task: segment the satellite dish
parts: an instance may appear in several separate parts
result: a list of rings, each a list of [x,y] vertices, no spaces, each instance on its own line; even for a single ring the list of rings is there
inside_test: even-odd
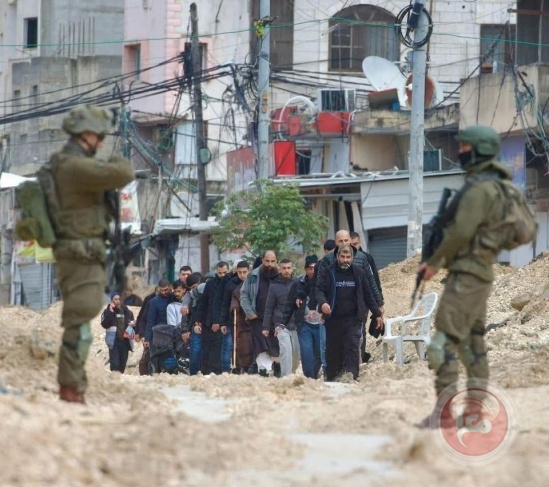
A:
[[[185,191],[180,191],[171,196],[170,207],[170,212],[172,217],[183,218],[188,218],[198,216],[199,212],[199,201],[198,194]]]
[[[401,107],[407,107],[406,100],[405,87],[406,77],[394,63],[386,59],[376,56],[370,56],[363,59],[362,67],[364,74],[372,86],[376,91],[384,91],[390,89],[397,89],[399,100]]]

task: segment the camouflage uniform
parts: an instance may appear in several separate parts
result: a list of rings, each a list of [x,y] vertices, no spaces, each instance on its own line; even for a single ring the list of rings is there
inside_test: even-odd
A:
[[[62,323],[64,330],[59,360],[58,381],[61,386],[71,388],[82,394],[87,386],[85,364],[92,338],[90,322],[101,311],[106,283],[105,258],[106,254],[105,241],[109,221],[108,210],[105,200],[105,192],[122,187],[134,179],[134,172],[129,160],[121,157],[113,157],[108,161],[101,161],[90,155],[72,138],[62,150],[51,157],[50,163],[54,177],[59,205],[59,210],[51,213],[57,240],[53,247],[57,265],[57,274],[63,300]],[[106,110],[92,107],[79,107],[70,113],[63,126],[66,131],[73,135],[78,134],[85,130],[101,135],[112,129],[113,122]],[[77,122],[70,126],[76,116]]]
[[[479,230],[502,217],[503,206],[499,194],[497,183],[493,178],[478,181],[464,193],[458,204],[454,219],[445,227],[443,240],[427,264],[436,269],[443,267],[448,269],[449,273],[442,298],[437,311],[435,322],[436,332],[428,349],[429,365],[436,373],[435,387],[438,393],[458,380],[457,354],[465,366],[469,379],[488,379],[489,371],[484,340],[487,299],[490,294],[494,277],[492,266],[499,252],[482,246],[479,241]],[[511,172],[494,158],[499,152],[499,137],[490,127],[472,127],[460,133],[459,141],[473,144],[473,161],[466,166],[466,180],[482,173],[492,172],[502,179],[511,179]],[[488,138],[491,143],[482,145],[483,137]],[[468,138],[472,134],[477,137]]]

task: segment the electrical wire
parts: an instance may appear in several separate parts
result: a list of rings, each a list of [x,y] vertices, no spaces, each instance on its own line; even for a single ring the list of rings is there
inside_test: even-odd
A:
[[[403,44],[411,48],[420,48],[429,42],[433,32],[433,23],[429,12],[420,1],[417,1],[413,4],[411,3],[400,11],[396,18],[394,25],[395,33]],[[412,39],[411,34],[416,30],[420,15],[426,17],[427,31],[422,39],[418,40]],[[403,34],[403,29],[405,26],[406,30]]]

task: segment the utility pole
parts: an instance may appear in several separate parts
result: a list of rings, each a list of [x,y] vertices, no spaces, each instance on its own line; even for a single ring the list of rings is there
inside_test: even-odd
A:
[[[130,116],[129,111],[124,103],[122,104],[121,123],[123,142],[123,154],[126,159],[130,160],[131,156],[131,148],[129,140],[128,131],[128,125]]]
[[[191,49],[192,71],[193,97],[194,125],[195,133],[197,164],[197,171],[199,202],[199,217],[200,221],[207,221],[208,214],[207,201],[206,168],[206,163],[209,162],[209,152],[207,148],[207,142],[205,138],[204,129],[202,102],[201,80],[202,74],[202,57],[200,52],[198,34],[198,16],[196,3],[192,3],[190,7],[191,21]],[[206,273],[210,271],[209,250],[209,235],[207,231],[200,231],[200,241],[201,269],[202,273]]]
[[[259,56],[258,79],[259,106],[258,127],[258,173],[259,179],[265,179],[269,177],[270,173],[269,131],[270,125],[269,103],[270,57],[270,20],[270,0],[260,0],[260,26],[262,33],[260,41],[261,45]]]
[[[414,32],[414,41],[419,47],[413,46],[413,67],[411,121],[409,169],[409,193],[408,216],[407,249],[407,257],[411,257],[422,248],[423,202],[423,168],[424,144],[425,94],[426,68],[426,44],[420,45],[422,40],[426,38],[428,28],[426,15],[420,14],[418,24]]]

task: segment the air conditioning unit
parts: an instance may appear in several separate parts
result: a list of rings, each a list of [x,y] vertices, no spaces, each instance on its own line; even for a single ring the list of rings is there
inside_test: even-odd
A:
[[[318,108],[319,112],[328,111],[352,112],[355,108],[355,103],[356,93],[354,89],[319,89],[317,98]]]
[[[442,160],[443,158],[442,149],[437,149],[433,150],[424,150],[424,161],[423,165],[424,169],[424,172],[428,172],[441,171],[442,169]]]

